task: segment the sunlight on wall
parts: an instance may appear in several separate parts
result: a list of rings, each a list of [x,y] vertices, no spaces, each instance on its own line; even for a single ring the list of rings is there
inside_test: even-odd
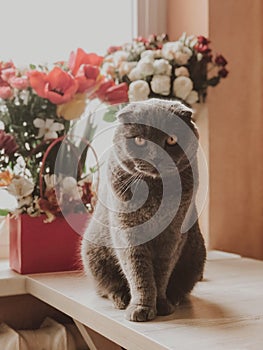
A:
[[[26,65],[30,63],[50,63],[60,60],[67,60],[70,52],[78,47],[81,47],[88,52],[95,52],[99,54],[104,54],[109,46],[114,45],[118,45],[128,41],[132,38],[132,0],[116,0],[112,1],[104,0],[77,0],[71,1],[55,0],[25,0],[21,1],[13,0],[5,1],[1,6],[1,14],[0,29],[1,35],[0,60],[7,60],[11,59],[18,65]]]

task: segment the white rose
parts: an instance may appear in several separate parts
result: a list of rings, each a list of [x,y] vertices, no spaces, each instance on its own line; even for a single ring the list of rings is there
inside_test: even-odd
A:
[[[150,95],[150,90],[149,86],[147,82],[143,80],[139,80],[132,82],[129,87],[128,95],[129,97],[129,101],[133,102],[136,101],[140,101],[148,99],[149,93]]]
[[[187,68],[182,66],[182,67],[175,68],[175,76],[184,76],[189,77],[189,72]]]
[[[131,71],[131,70],[137,66],[137,62],[121,62],[119,68],[119,73],[122,78],[124,75],[128,75]]]
[[[183,45],[181,42],[177,41],[175,42],[169,42],[164,44],[162,50],[162,56],[167,59],[170,60],[174,59],[175,57],[175,53],[180,50],[182,49]]]
[[[193,88],[193,83],[191,79],[187,77],[183,76],[179,76],[174,80],[173,87],[173,91],[175,96],[184,100],[185,100],[188,95],[189,95]]]
[[[165,75],[155,75],[152,80],[151,83],[151,87],[153,92],[157,94],[160,94],[166,96],[170,94],[170,87],[171,83],[170,81],[170,77]]]
[[[143,78],[144,76],[144,75],[140,69],[137,66],[131,70],[128,76],[131,81],[139,80]]]
[[[182,47],[182,48],[174,53],[174,57],[176,62],[177,63],[181,65],[182,65],[186,64],[192,55],[192,51],[187,47]]]
[[[154,74],[158,74],[169,75],[170,77],[172,68],[168,61],[164,59],[158,59],[154,61]]]
[[[193,90],[192,90],[188,96],[186,97],[185,101],[189,104],[191,105],[198,101],[198,95],[197,91]]]
[[[151,75],[153,75],[154,71],[154,65],[153,61],[149,61],[141,60],[138,63],[137,68],[140,70],[144,77]]]

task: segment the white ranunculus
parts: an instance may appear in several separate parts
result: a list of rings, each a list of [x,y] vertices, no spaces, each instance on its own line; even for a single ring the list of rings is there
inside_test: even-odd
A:
[[[106,74],[113,76],[115,75],[115,69],[116,69],[114,64],[110,62],[106,62],[105,64],[104,62],[103,69],[104,70]]]
[[[137,66],[137,62],[121,62],[120,66],[119,67],[119,73],[122,78],[124,75],[128,75],[131,71],[131,70]]]
[[[173,92],[175,96],[184,100],[185,100],[188,95],[189,95],[193,88],[193,83],[191,79],[187,77],[183,76],[179,76],[174,80],[173,87]]]
[[[191,105],[197,102],[198,100],[198,95],[197,91],[193,90],[192,90],[188,96],[186,97],[185,101],[189,104]]]
[[[189,77],[189,72],[187,68],[182,66],[182,67],[175,68],[175,76],[184,76]]]
[[[186,64],[191,57],[192,56],[192,52],[189,48],[184,46],[179,50],[174,53],[174,58],[176,62],[177,63],[181,65],[182,65]]]
[[[194,47],[198,41],[197,37],[193,35],[189,36],[185,39],[185,45],[190,46],[188,47],[194,48]]]
[[[143,59],[139,61],[137,67],[141,72],[141,73],[143,76],[144,77],[149,76],[154,74],[154,61],[147,61]]]
[[[115,51],[117,52],[113,53],[113,61],[115,65],[116,66],[118,67],[122,61],[127,61],[129,54],[128,52],[124,51]]]
[[[132,82],[129,86],[128,97],[129,95],[129,101],[133,102],[138,101],[142,101],[148,99],[149,93],[150,95],[150,90],[149,86],[147,82],[143,80],[139,80]]]
[[[151,60],[154,60],[155,56],[155,54],[154,50],[146,50],[142,52],[141,55],[141,59],[147,58]]]
[[[154,51],[154,58],[158,58],[156,59],[161,58],[162,58],[162,50],[160,49],[156,50],[152,50]]]
[[[163,58],[170,60],[174,59],[175,58],[175,54],[176,52],[181,50],[183,46],[183,44],[179,41],[175,41],[177,42],[169,42],[164,44],[162,50],[162,54]]]
[[[144,78],[144,75],[142,71],[136,66],[136,67],[132,69],[128,75],[129,79],[132,81],[140,80],[140,79]]]
[[[154,61],[154,74],[167,75],[171,76],[172,67],[167,60],[163,59],[158,59]]]
[[[154,75],[152,80],[151,83],[151,87],[153,92],[157,94],[160,94],[166,96],[170,94],[170,88],[171,84],[170,77],[165,75]]]

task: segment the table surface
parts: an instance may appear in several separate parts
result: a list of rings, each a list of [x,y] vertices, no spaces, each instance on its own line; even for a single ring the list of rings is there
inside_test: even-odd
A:
[[[10,271],[6,262],[0,262],[0,296],[28,293],[64,312],[75,319],[120,345],[129,350],[194,349],[224,349],[239,350],[243,349],[256,350],[263,349],[263,261],[242,258],[238,256],[216,252],[211,252],[209,256],[203,281],[198,283],[191,296],[188,304],[179,306],[173,315],[160,317],[153,321],[144,323],[135,323],[125,320],[123,311],[114,309],[110,301],[99,297],[95,294],[92,281],[79,272],[68,272],[22,276]]]

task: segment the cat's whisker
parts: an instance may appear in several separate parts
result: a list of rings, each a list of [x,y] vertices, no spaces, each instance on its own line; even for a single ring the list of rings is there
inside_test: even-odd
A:
[[[128,189],[129,188],[130,188],[132,184],[138,175],[136,172],[135,174],[134,174],[126,180],[127,181],[123,184],[121,186],[118,190],[118,195],[123,195]],[[124,189],[124,193],[123,191]]]

